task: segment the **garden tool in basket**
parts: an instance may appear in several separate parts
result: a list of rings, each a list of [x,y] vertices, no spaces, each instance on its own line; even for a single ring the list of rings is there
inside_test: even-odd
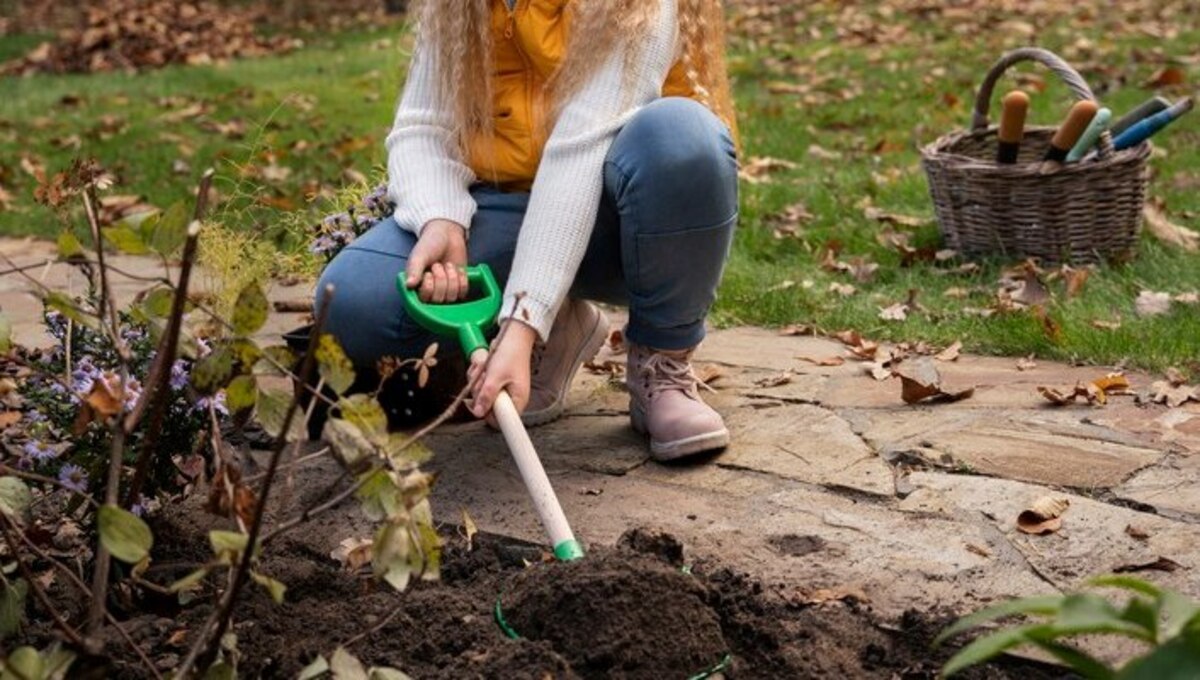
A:
[[[489,346],[484,333],[495,325],[501,302],[501,290],[489,267],[483,264],[465,269],[472,292],[482,293],[482,298],[454,304],[429,304],[421,302],[416,291],[408,287],[403,273],[398,277],[398,286],[403,297],[407,313],[424,328],[439,335],[457,337],[468,359],[486,358]],[[550,537],[555,557],[562,562],[582,558],[583,550],[573,533],[513,401],[506,391],[501,391],[494,404],[493,412],[544,527]]]

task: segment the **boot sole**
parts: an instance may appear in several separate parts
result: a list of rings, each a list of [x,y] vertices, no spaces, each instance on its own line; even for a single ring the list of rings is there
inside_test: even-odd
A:
[[[650,446],[652,458],[659,462],[669,462],[704,453],[720,450],[729,446],[731,440],[729,432],[725,427],[720,430],[668,442],[655,441],[651,436]],[[645,416],[637,409],[631,409],[631,423],[634,430],[643,435],[650,436],[644,421]]]
[[[580,348],[573,360],[572,364],[575,368],[569,373],[564,384],[557,391],[558,397],[551,405],[536,412],[524,412],[521,417],[523,424],[527,427],[535,427],[548,424],[559,419],[565,411],[567,394],[579,369],[583,363],[597,354],[607,339],[609,330],[606,316],[600,311],[590,335]]]

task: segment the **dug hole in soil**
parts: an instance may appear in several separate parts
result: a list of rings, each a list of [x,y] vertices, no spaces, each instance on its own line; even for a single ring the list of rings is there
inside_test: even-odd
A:
[[[276,606],[261,589],[247,589],[235,618],[240,677],[293,678],[314,659],[344,645],[367,666],[395,667],[416,678],[554,679],[565,678],[688,679],[729,659],[720,678],[935,678],[949,651],[933,656],[928,643],[948,620],[909,613],[897,626],[881,627],[868,610],[854,601],[807,605],[794,596],[798,586],[768,588],[713,561],[699,560],[685,569],[684,547],[670,535],[633,529],[613,547],[594,547],[584,559],[566,564],[549,562],[543,548],[497,536],[475,535],[471,549],[454,527],[442,527],[447,540],[440,581],[415,583],[402,594],[363,575],[349,574],[329,556],[318,554],[298,540],[267,547],[260,570],[288,585],[285,604]],[[211,588],[182,610],[172,601],[151,602],[125,626],[165,672],[176,665],[212,608],[217,595]],[[179,564],[179,574],[160,574],[161,578],[178,578],[207,555],[206,523],[183,512],[156,521],[157,564]],[[966,672],[964,678],[1049,678],[1070,676],[1037,664],[1010,660]],[[147,677],[147,672],[115,637],[107,648],[117,656],[102,673],[110,677]],[[494,612],[499,598],[504,619],[522,637],[513,640],[501,630]]]

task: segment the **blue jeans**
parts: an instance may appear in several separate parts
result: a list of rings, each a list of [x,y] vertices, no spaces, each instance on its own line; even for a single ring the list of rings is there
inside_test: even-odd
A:
[[[665,98],[646,106],[618,133],[604,165],[604,191],[598,218],[570,296],[630,307],[626,338],[637,344],[669,350],[694,347],[705,337],[705,318],[715,298],[738,218],[737,155],[727,127],[706,108],[690,99]],[[327,326],[338,339],[353,362],[360,367],[373,367],[382,356],[417,357],[435,339],[406,316],[396,285],[397,276],[403,271],[417,238],[390,219],[376,225],[335,257],[322,275],[318,290],[329,284],[336,286]],[[502,285],[508,278],[530,194],[506,193],[484,184],[470,190],[478,208],[469,232],[468,257],[471,264],[488,263]]]

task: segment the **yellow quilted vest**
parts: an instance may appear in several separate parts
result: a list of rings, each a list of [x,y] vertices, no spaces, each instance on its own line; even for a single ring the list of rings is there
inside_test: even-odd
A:
[[[564,10],[569,0],[518,0],[511,10],[505,0],[493,0],[492,25],[494,40],[494,135],[480,135],[472,143],[468,153],[468,162],[480,180],[497,185],[507,190],[528,190],[531,186],[550,132],[547,122],[550,104],[545,85],[564,58],[569,20]],[[682,64],[675,64],[663,86],[662,96],[698,97],[689,85]]]

